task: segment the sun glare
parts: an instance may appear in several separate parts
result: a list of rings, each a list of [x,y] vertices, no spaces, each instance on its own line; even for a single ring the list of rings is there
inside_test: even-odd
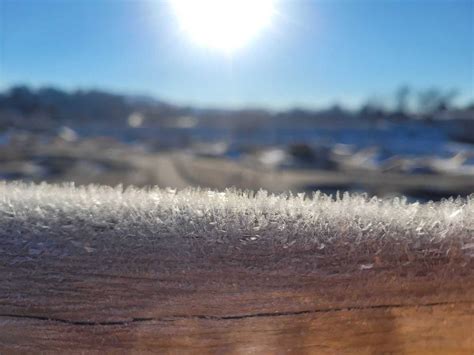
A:
[[[233,52],[245,45],[260,33],[263,29],[269,25],[275,12],[274,5],[274,1],[270,0],[170,0],[171,5],[177,17],[181,29],[191,37],[193,41],[199,45],[228,52]]]

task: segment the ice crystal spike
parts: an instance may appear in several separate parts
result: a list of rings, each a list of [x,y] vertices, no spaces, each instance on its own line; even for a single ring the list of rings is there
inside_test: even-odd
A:
[[[0,241],[26,244],[34,255],[40,255],[55,242],[80,241],[82,249],[93,252],[98,243],[112,243],[125,240],[135,248],[156,240],[192,242],[209,249],[232,244],[235,249],[246,246],[270,245],[274,248],[284,249],[289,253],[293,250],[310,250],[322,257],[331,258],[340,252],[340,260],[357,265],[372,265],[375,257],[384,261],[398,258],[400,263],[407,262],[418,256],[423,259],[427,253],[471,258],[474,241],[474,194],[463,200],[447,200],[431,204],[408,203],[402,199],[380,199],[354,194],[344,194],[335,200],[318,192],[309,197],[302,195],[275,195],[260,191],[256,193],[238,191],[234,189],[218,192],[196,189],[175,190],[171,189],[144,189],[115,187],[33,184],[0,182]]]

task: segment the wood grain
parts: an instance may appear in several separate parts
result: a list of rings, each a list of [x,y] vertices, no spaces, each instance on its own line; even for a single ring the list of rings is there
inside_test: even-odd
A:
[[[31,255],[10,243],[0,243],[3,252],[0,258],[0,353],[31,352],[136,352],[220,354],[332,354],[351,353],[374,354],[386,353],[469,354],[474,353],[474,277],[472,260],[449,258],[431,258],[404,264],[375,265],[372,269],[341,267],[341,260],[332,266],[327,255],[324,263],[318,262],[314,250],[308,249],[286,258],[283,250],[269,250],[263,245],[252,246],[253,250],[206,250],[193,246],[177,248],[166,243],[135,250],[129,245],[111,247],[99,242],[91,252]]]

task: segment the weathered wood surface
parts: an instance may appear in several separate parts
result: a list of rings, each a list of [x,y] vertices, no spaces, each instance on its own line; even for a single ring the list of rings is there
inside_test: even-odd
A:
[[[474,354],[474,199],[422,205],[369,199],[362,196],[348,196],[335,200],[317,195],[311,198],[243,194],[232,192],[115,189],[93,187],[0,184],[0,353],[136,352],[209,354],[340,354],[349,353]]]
[[[19,350],[35,352],[52,350],[63,353],[75,351],[108,351],[174,353],[249,353],[278,354],[365,353],[472,354],[472,329],[467,328],[472,321],[472,309],[460,304],[452,305],[413,307],[391,307],[375,309],[343,310],[313,314],[285,315],[274,317],[263,316],[235,319],[221,319],[187,318],[163,320],[137,320],[123,324],[96,325],[72,324],[39,320],[2,317],[2,346],[5,352]]]
[[[474,353],[474,282],[472,264],[445,259],[429,260],[408,266],[360,268],[338,273],[338,266],[316,265],[314,251],[309,250],[288,261],[281,252],[230,251],[236,255],[190,250],[175,255],[163,245],[154,250],[96,250],[67,256],[42,254],[34,256],[11,253],[2,245],[0,276],[0,353],[31,352],[110,351],[176,353],[292,353],[296,354],[385,353],[468,354]]]

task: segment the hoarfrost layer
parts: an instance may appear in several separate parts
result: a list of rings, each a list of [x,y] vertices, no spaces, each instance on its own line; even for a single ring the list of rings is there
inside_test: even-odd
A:
[[[268,248],[291,254],[296,250],[312,251],[326,257],[337,255],[349,262],[355,259],[396,261],[400,263],[422,258],[461,258],[469,263],[474,255],[474,195],[466,199],[451,199],[436,203],[409,203],[403,198],[384,199],[370,198],[364,195],[343,194],[335,199],[317,192],[312,195],[271,195],[264,191],[254,193],[231,190],[222,192],[194,189],[180,191],[154,188],[148,189],[90,186],[59,185],[10,183],[0,183],[0,241],[32,243],[46,237],[49,242],[69,241],[81,245],[104,243],[135,246],[163,243],[199,245],[210,250],[231,246],[238,248]]]

